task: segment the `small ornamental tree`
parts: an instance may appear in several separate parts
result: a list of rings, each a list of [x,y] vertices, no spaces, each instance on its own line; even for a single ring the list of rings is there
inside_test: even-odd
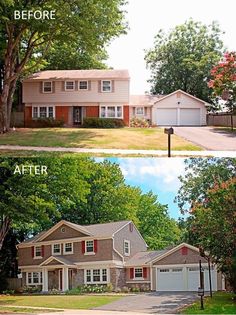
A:
[[[224,54],[222,61],[217,64],[217,65],[213,67],[211,71],[212,79],[208,82],[208,86],[213,89],[215,97],[219,97],[223,100],[226,101],[225,105],[231,114],[231,126],[233,130],[233,115],[236,111],[236,52],[228,52]]]
[[[235,293],[236,293],[236,198],[235,200],[236,192],[236,179],[235,177],[219,184],[215,184],[214,187],[208,190],[203,201],[194,203],[191,210],[192,218],[191,230],[193,235],[195,235],[199,246],[207,252],[208,252],[213,262],[216,263],[219,269],[226,277]]]

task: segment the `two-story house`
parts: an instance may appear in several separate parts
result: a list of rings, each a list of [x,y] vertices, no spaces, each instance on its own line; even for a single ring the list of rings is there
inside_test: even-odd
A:
[[[129,125],[129,74],[127,70],[50,70],[36,73],[23,80],[23,102],[25,105],[25,125],[27,126],[33,119],[42,118],[51,118],[60,119],[64,121],[65,126],[81,126],[85,117],[90,117],[113,118],[123,119],[126,124]]]
[[[138,287],[144,289],[159,291],[197,291],[199,284],[199,260],[201,259],[204,270],[205,288],[209,290],[208,266],[206,258],[200,257],[198,248],[184,243],[170,249],[155,251],[148,251],[146,243],[132,221],[123,221],[82,226],[62,220],[50,229],[18,245],[18,261],[25,286],[38,286],[44,292],[54,289],[64,291],[85,284],[104,284],[112,283],[114,288],[131,287]],[[222,289],[224,285],[221,276],[217,271],[215,267],[211,267],[212,290]]]

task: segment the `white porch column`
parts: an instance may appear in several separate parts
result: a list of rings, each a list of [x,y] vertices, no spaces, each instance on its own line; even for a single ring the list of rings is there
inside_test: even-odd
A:
[[[48,272],[47,268],[44,267],[42,271],[42,278],[43,282],[42,289],[43,292],[47,292],[48,290]]]
[[[69,287],[68,282],[68,267],[63,267],[62,270],[62,291],[64,291],[68,290]]]

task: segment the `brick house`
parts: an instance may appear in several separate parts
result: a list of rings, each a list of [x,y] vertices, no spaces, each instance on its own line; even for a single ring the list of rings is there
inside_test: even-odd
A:
[[[126,124],[129,124],[129,75],[128,70],[50,70],[48,71],[42,71],[34,74],[24,80],[22,85],[23,89],[23,102],[25,105],[25,127],[33,120],[39,118],[49,118],[62,119],[66,126],[81,126],[85,117],[90,117],[113,118],[123,119]]]
[[[38,286],[44,292],[54,289],[64,291],[85,284],[105,284],[112,283],[114,288],[131,287],[138,287],[145,290],[164,291],[196,291],[199,285],[199,273],[198,264],[200,258],[204,269],[205,289],[209,289],[207,261],[199,255],[199,250],[195,247],[184,243],[170,249],[158,251],[147,251],[147,245],[140,233],[131,221],[124,221],[82,226],[62,220],[50,229],[35,236],[18,245],[18,261],[24,285],[29,286]],[[225,288],[222,277],[213,266],[211,271],[213,291]]]

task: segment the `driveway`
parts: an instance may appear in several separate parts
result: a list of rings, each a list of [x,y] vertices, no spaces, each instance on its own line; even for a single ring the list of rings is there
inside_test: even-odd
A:
[[[207,150],[222,151],[229,151],[233,150],[236,151],[236,133],[231,133],[226,131],[221,128],[212,127],[206,126],[208,127],[173,127],[175,134],[196,144]]]
[[[151,293],[139,294],[125,297],[119,300],[103,306],[96,308],[101,310],[120,311],[140,313],[159,314],[176,314],[178,309],[182,307],[195,301],[197,297],[197,293],[187,292],[170,292],[160,293],[154,292],[156,293]]]

